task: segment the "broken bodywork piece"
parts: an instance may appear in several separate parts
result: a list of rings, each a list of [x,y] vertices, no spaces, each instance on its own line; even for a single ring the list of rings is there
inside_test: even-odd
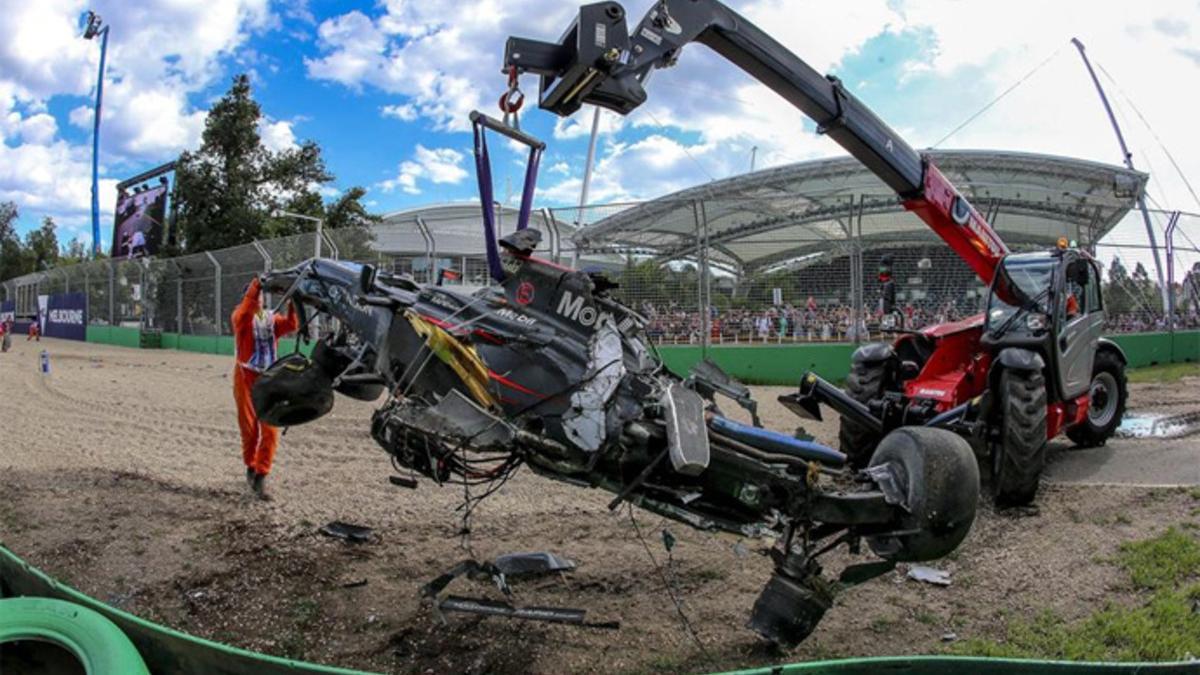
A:
[[[508,582],[509,578],[528,578],[575,570],[575,563],[549,552],[506,553],[491,561],[464,560],[422,587],[420,595],[431,601],[438,610],[458,612],[615,629],[619,627],[619,622],[586,623],[586,610],[570,608],[518,606],[511,603],[481,598],[468,598],[459,596],[437,597],[456,579],[463,576],[473,580],[493,582],[504,595],[511,598],[513,594]]]

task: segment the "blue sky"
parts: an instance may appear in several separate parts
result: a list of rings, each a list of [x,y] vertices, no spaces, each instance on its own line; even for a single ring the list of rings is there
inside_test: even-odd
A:
[[[305,138],[319,142],[340,189],[362,184],[371,210],[381,213],[432,202],[474,199],[476,187],[465,114],[476,106],[492,114],[504,83],[498,68],[508,34],[553,40],[576,11],[577,3],[552,0],[453,2],[449,0],[279,3],[262,0],[97,0],[91,4],[112,26],[102,142],[102,229],[111,222],[114,183],[196,146],[207,108],[238,72],[250,72],[265,115],[264,139],[277,148]],[[818,69],[834,72],[918,148],[931,144],[1047,59],[1031,78],[943,146],[1031,150],[1116,162],[1120,158],[1090,83],[1068,41],[1078,34],[1113,79],[1106,81],[1126,123],[1136,161],[1155,174],[1152,188],[1164,206],[1200,210],[1166,159],[1152,134],[1131,109],[1135,103],[1193,180],[1200,184],[1200,145],[1192,130],[1197,87],[1166,85],[1200,81],[1200,4],[1192,0],[1158,0],[1112,9],[1083,1],[994,3],[981,0],[858,0],[838,6],[805,0],[745,0],[729,2]],[[599,203],[648,198],[747,170],[754,146],[760,167],[842,153],[793,109],[700,46],[692,46],[674,68],[658,74],[651,85],[650,102],[627,119],[605,115],[592,198]],[[0,48],[0,199],[17,201],[24,231],[51,214],[62,226],[61,238],[90,238],[90,109],[98,46],[78,38],[78,18],[90,6],[81,0],[0,0],[0,32],[17,37]],[[565,122],[531,109],[537,84],[531,76],[522,83],[531,100],[521,125],[549,142],[538,190],[540,205],[573,204],[578,197],[591,110]],[[521,158],[499,142],[494,144],[497,196],[520,196]],[[641,16],[649,1],[626,2],[630,15]]]

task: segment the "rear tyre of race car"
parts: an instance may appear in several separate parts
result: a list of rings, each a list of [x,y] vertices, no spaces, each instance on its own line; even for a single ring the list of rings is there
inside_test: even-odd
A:
[[[974,521],[980,492],[980,477],[978,463],[967,440],[947,430],[925,427],[903,427],[893,431],[883,438],[870,460],[870,467],[889,465],[905,496],[905,507],[897,525],[897,531],[914,531],[910,534],[867,538],[868,544],[877,555],[898,562],[916,562],[941,558],[953,551],[965,538]]]
[[[257,415],[262,422],[277,427],[290,427],[313,421],[327,414],[333,407],[334,400],[332,382],[319,367],[302,354],[295,353],[280,358],[259,376],[251,390],[252,403]]]

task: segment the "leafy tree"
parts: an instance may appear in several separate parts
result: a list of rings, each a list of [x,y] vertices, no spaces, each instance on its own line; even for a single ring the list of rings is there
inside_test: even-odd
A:
[[[329,179],[316,144],[308,143],[298,149],[275,154],[263,146],[258,127],[262,117],[261,108],[253,98],[249,78],[238,74],[229,90],[209,111],[199,150],[181,154],[176,173],[176,202],[179,214],[177,223],[188,252],[197,252],[247,243],[252,240],[287,234],[288,222],[270,217],[274,209],[302,197],[310,189],[306,179],[315,177],[318,183]]]
[[[5,280],[23,275],[33,270],[32,261],[15,230],[15,224],[19,214],[19,210],[16,204],[12,201],[0,203],[0,280]]]
[[[308,140],[293,148],[272,152],[263,146],[257,127],[262,117],[261,109],[253,97],[248,76],[238,75],[227,93],[210,109],[199,150],[182,153],[176,168],[176,186],[177,224],[186,252],[194,253],[248,243],[253,240],[289,236],[314,231],[313,221],[275,214],[281,210],[324,219],[331,228],[341,227],[352,222],[364,222],[368,217],[360,201],[365,192],[362,188],[352,188],[327,207],[317,189],[335,180],[325,164],[319,145]]]
[[[78,238],[74,238],[61,248],[58,259],[58,263],[59,267],[83,263],[87,261],[91,258],[89,247]]]
[[[331,229],[339,229],[349,227],[365,227],[382,220],[379,216],[368,213],[361,201],[367,191],[360,186],[354,186],[344,192],[325,208],[325,226]]]
[[[32,261],[32,268],[37,271],[50,269],[56,265],[59,257],[59,246],[56,234],[56,225],[50,216],[45,216],[40,228],[27,233],[25,242],[26,254]]]

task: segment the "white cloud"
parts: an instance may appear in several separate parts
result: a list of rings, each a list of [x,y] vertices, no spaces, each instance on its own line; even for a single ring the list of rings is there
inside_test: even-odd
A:
[[[568,175],[570,172],[570,168],[567,162],[560,161],[553,164],[549,169],[550,172],[562,175]]]
[[[99,58],[99,38],[89,41],[80,38],[80,17],[86,9],[95,8],[110,26],[101,130],[102,176],[108,167],[141,166],[171,159],[176,153],[197,143],[206,116],[188,97],[219,81],[223,72],[221,62],[243,45],[252,33],[275,25],[267,0],[149,0],[134,3],[111,0],[42,0],[8,3],[0,14],[0,71],[0,133],[6,142],[0,151],[0,199],[13,199],[27,213],[56,215],[65,225],[90,221],[90,136],[73,146],[59,136],[58,122],[44,113],[51,98],[66,97],[73,106],[65,118],[72,126],[91,132],[92,102]],[[102,210],[111,214],[114,180],[101,181]]]
[[[569,117],[556,119],[552,136],[557,140],[567,140],[590,137],[595,108],[588,106]],[[624,118],[612,112],[601,110],[598,131],[598,136],[614,135],[620,132],[624,127]]]
[[[38,113],[21,120],[17,129],[17,134],[23,142],[36,145],[45,145],[53,139],[57,132],[57,122],[51,115],[44,113]]]
[[[682,189],[710,179],[710,167],[723,166],[719,153],[719,146],[701,144],[687,145],[663,135],[655,134],[632,143],[616,142],[606,143],[600,153],[589,189],[589,204],[599,204],[649,199]],[[581,176],[569,177],[538,191],[538,199],[567,204],[578,204],[583,180]]]
[[[821,72],[836,71],[881,36],[900,36],[917,50],[896,72],[881,62],[879,72],[897,73],[893,79],[856,72],[856,91],[919,148],[932,143],[1055,51],[1061,52],[1049,65],[948,142],[949,147],[981,147],[1045,152],[1118,163],[1120,158],[1091,84],[1067,41],[1077,34],[1141,109],[1190,175],[1200,177],[1200,152],[1192,128],[1194,93],[1184,83],[1197,81],[1200,54],[1192,37],[1200,23],[1200,5],[1172,0],[1152,0],[1103,12],[1084,0],[965,3],[958,0],[862,0],[847,4],[790,0],[731,0],[731,5]],[[757,147],[757,167],[845,153],[837,144],[812,132],[813,125],[792,106],[701,45],[689,45],[675,67],[658,72],[649,86],[650,101],[626,120],[605,113],[605,136],[620,142],[607,145],[597,169],[595,195],[625,196],[647,194],[647,185],[667,186],[746,171],[752,147]],[[320,29],[322,55],[307,62],[310,76],[356,88],[371,87],[397,95],[440,130],[464,130],[467,110],[497,96],[504,83],[496,73],[504,40],[509,34],[554,40],[576,11],[576,3],[538,0],[518,6],[493,0],[462,14],[449,0],[416,3],[391,0],[372,13],[352,12],[324,22]],[[1173,203],[1195,209],[1160,149],[1112,83],[1106,83],[1120,110],[1140,168],[1156,170],[1151,187]],[[560,142],[578,141],[589,134],[591,117],[586,109],[569,120],[555,120],[553,136]],[[612,159],[619,156],[670,161],[668,175],[649,180]],[[578,181],[548,187],[542,195],[571,203],[577,198]],[[648,143],[647,135],[670,139],[693,154],[692,160],[659,141]],[[645,0],[627,5],[632,23],[651,5]],[[532,76],[522,83],[533,89]]]
[[[268,150],[275,151],[287,150],[297,147],[296,141],[293,130],[293,122],[285,120],[270,121],[264,118],[259,122],[259,131],[263,144]]]
[[[400,164],[396,177],[381,182],[377,185],[383,192],[391,192],[398,188],[409,194],[421,194],[420,181],[427,181],[436,184],[456,184],[462,182],[469,174],[460,166],[465,158],[464,154],[452,148],[440,148],[430,149],[418,144],[415,149],[413,159],[404,161]]]
[[[416,120],[418,116],[418,112],[415,106],[408,104],[397,104],[395,105],[386,105],[381,108],[381,114],[385,117],[389,117],[403,121],[408,122]]]
[[[369,87],[406,97],[408,104],[440,130],[463,131],[468,129],[467,113],[497,99],[505,83],[498,72],[504,37],[510,34],[555,35],[578,10],[577,4],[555,0],[534,0],[517,4],[495,0],[484,0],[472,4],[467,12],[459,0],[383,1],[383,13],[372,18],[357,10],[323,21],[317,30],[323,55],[305,61],[310,78],[338,83],[356,90]]]

